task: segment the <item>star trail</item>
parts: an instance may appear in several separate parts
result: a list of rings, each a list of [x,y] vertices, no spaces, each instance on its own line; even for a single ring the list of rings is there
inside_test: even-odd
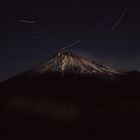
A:
[[[123,19],[127,12],[128,11],[127,8],[126,8],[120,17],[112,28],[111,31],[114,31],[116,28],[120,23]]]

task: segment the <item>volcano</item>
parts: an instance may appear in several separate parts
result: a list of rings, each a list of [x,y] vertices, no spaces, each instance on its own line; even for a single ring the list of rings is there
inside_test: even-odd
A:
[[[102,75],[118,75],[122,74],[122,73],[115,70],[109,67],[107,67],[103,65],[99,65],[94,62],[87,59],[78,55],[73,54],[75,53],[69,52],[60,52],[58,53],[46,63],[39,65],[31,70],[31,72],[34,72],[39,74],[52,73],[60,73],[61,75],[70,74],[83,74],[95,75],[93,74]]]
[[[140,123],[140,91],[139,86],[140,80],[140,76],[139,72],[121,72],[109,67],[102,65],[100,65],[95,62],[70,52],[59,52],[46,62],[38,65],[30,69],[25,72],[5,81],[0,84],[0,125],[1,130],[5,129],[3,134],[7,134],[7,139],[13,138],[18,140],[21,136],[25,139],[32,139],[33,136],[43,139],[65,139],[86,139],[94,139],[98,133],[97,138],[101,134],[105,134],[109,133],[109,135],[115,136],[122,132],[125,137],[128,132],[130,133],[134,127],[130,122]],[[104,135],[101,135],[103,140]]]
[[[21,81],[26,78],[31,79],[36,77],[41,78],[43,78],[47,80],[47,77],[51,75],[52,76],[54,75],[62,78],[70,75],[77,76],[81,76],[86,77],[86,76],[95,78],[96,77],[105,78],[103,77],[111,78],[124,75],[124,73],[116,70],[110,67],[108,67],[104,65],[100,65],[95,62],[81,56],[73,53],[71,52],[67,52],[61,51],[63,52],[59,52],[47,61],[41,64],[37,65],[23,73],[16,76],[6,81],[8,81],[14,79],[20,79]]]
[[[84,57],[78,55],[71,52],[67,52],[61,51],[54,55],[54,56],[44,63],[37,65],[23,73],[16,76],[0,84],[0,89],[1,89],[7,93],[11,92],[19,94],[19,93],[28,94],[43,94],[45,93],[46,95],[54,93],[58,95],[62,94],[63,95],[71,95],[72,93],[81,94],[91,90],[91,92],[94,88],[94,95],[104,95],[111,94],[111,96],[118,95],[122,94],[120,95],[126,94],[125,90],[132,91],[136,90],[138,88],[137,84],[140,78],[139,79],[140,75],[138,72],[131,72],[127,73],[118,71],[112,68],[108,67],[104,65],[100,65],[95,62],[88,59]],[[54,91],[57,89],[58,92]],[[58,94],[56,93],[61,92]]]
[[[24,90],[31,89],[36,89],[43,90],[47,87],[49,90],[53,90],[53,88],[51,89],[49,88],[53,86],[58,88],[59,90],[62,85],[63,85],[63,89],[70,86],[74,86],[77,85],[76,88],[78,88],[79,84],[84,84],[83,87],[87,87],[86,86],[88,82],[88,86],[91,85],[92,81],[93,81],[95,90],[98,87],[97,84],[99,81],[100,83],[99,85],[103,85],[108,82],[110,82],[114,81],[119,78],[124,76],[125,74],[112,68],[108,67],[104,65],[100,65],[95,62],[71,52],[67,52],[61,51],[54,55],[54,56],[44,63],[37,65],[30,69],[4,82],[0,85],[1,87],[5,87],[5,90],[14,89],[20,89]],[[104,82],[104,84],[101,83],[103,82]]]

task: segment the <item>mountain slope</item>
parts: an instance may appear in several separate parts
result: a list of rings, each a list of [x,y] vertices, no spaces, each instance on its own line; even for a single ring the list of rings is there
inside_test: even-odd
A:
[[[96,63],[79,56],[72,54],[74,53],[68,52],[59,52],[59,53],[55,55],[52,59],[47,62],[46,64],[40,65],[34,69],[41,74],[45,72],[59,72],[63,74],[66,73],[70,73],[87,74],[107,74],[111,75],[116,74],[121,74],[121,73],[111,68],[103,66],[104,65],[97,65]]]
[[[113,69],[109,67],[107,67],[103,65],[99,65],[94,62],[77,55],[74,54],[70,52],[59,52],[51,59],[46,63],[39,65],[34,68],[30,70],[30,72],[38,74],[53,73],[61,73],[61,75],[70,74],[85,74],[94,75],[92,74],[101,75],[122,75],[122,73]]]

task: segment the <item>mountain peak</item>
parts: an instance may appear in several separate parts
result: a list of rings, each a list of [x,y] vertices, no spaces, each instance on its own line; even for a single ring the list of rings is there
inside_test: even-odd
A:
[[[57,53],[56,56],[63,58],[68,57],[76,58],[79,59],[77,58],[87,59],[75,53],[68,51],[61,51]]]
[[[62,52],[59,52],[46,63],[39,65],[33,70],[39,74],[54,73],[61,73],[62,75],[69,74],[85,74],[94,75],[92,74],[101,75],[120,75],[121,73],[109,67],[107,67],[103,65],[99,65],[92,61],[80,56],[75,54],[72,52],[64,51],[60,51]]]
[[[67,51],[61,51],[56,54],[58,55],[61,56],[59,55],[64,55],[73,56],[74,54],[74,53]]]

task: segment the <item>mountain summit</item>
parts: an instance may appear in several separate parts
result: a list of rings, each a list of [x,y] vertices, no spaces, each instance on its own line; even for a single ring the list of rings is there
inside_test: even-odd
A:
[[[61,51],[63,52],[59,52],[47,62],[37,66],[30,71],[33,71],[38,74],[53,73],[61,73],[62,75],[69,74],[86,74],[90,75],[94,74],[98,75],[111,75],[109,76],[117,75],[121,75],[122,73],[111,68],[103,65],[99,65],[92,61],[80,56],[75,54],[71,52],[65,52]]]

